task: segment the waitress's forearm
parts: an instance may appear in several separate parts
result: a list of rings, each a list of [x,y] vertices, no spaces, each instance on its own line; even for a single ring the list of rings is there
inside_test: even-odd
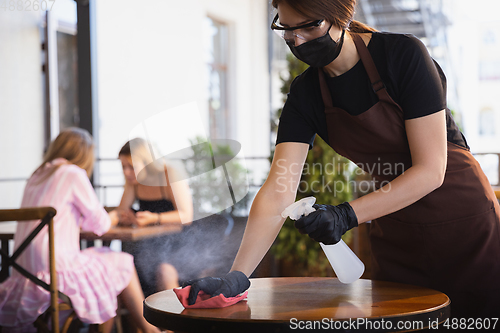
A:
[[[354,200],[350,203],[355,212],[358,219],[358,223],[363,223],[397,211],[412,204],[442,185],[443,178],[441,174],[428,169],[423,166],[413,166],[395,179],[378,190],[362,197]]]
[[[236,270],[241,271],[248,276],[252,273],[269,249],[278,234],[285,219],[280,216],[285,208],[294,202],[296,195],[301,173],[309,147],[306,143],[286,142],[277,145],[274,153],[273,160],[269,174],[264,184],[259,191],[253,202],[240,248],[234,262],[231,270]]]
[[[295,200],[295,193],[280,194],[275,191],[263,187],[259,192],[255,198],[249,215],[246,227],[240,247],[231,270],[238,270],[250,276],[269,249],[277,236],[285,220],[281,216],[281,212],[290,204]]]

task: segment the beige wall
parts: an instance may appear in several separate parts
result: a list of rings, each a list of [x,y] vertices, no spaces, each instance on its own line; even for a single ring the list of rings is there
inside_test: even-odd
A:
[[[43,109],[40,35],[40,14],[36,12],[16,11],[0,11],[0,148],[0,178],[28,178],[41,161],[43,148]],[[0,208],[14,208],[20,205],[25,182],[20,180],[13,182],[0,182]]]

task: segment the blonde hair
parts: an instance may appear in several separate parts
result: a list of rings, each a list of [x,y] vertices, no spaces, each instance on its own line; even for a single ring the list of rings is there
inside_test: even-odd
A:
[[[88,177],[92,174],[94,163],[94,145],[92,137],[89,132],[80,128],[72,127],[62,131],[50,144],[44,156],[42,164],[36,169],[34,173],[42,169],[46,163],[50,162],[58,158],[65,158],[69,163],[74,164],[83,169],[86,170]],[[47,179],[57,170],[59,166],[56,166],[41,178],[39,182],[42,182]]]

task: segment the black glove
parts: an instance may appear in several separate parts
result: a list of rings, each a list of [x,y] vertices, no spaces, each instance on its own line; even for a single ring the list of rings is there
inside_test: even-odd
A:
[[[326,245],[335,244],[339,242],[343,234],[354,227],[358,227],[358,221],[354,211],[349,203],[345,202],[337,206],[327,205],[312,205],[317,210],[307,215],[302,217],[295,221],[295,227],[303,234],[308,234],[310,238],[316,241],[321,242]]]
[[[206,277],[198,279],[189,280],[183,284],[183,288],[189,285],[192,285],[188,299],[188,304],[191,305],[195,303],[198,294],[201,290],[213,297],[222,294],[226,297],[233,297],[238,295],[250,287],[250,282],[244,273],[237,271],[232,271],[221,278],[213,277]]]

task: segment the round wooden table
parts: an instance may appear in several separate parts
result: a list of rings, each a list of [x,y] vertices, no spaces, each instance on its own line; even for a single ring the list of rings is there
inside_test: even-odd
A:
[[[438,326],[450,316],[450,299],[444,294],[434,290],[416,286],[387,282],[361,279],[351,284],[343,284],[335,278],[301,278],[264,278],[252,279],[247,299],[232,306],[219,309],[185,309],[181,304],[172,290],[168,290],[151,295],[144,302],[144,317],[153,325],[178,332],[249,332],[253,333],[276,332],[295,332],[302,329],[308,332],[333,330],[344,331],[373,331],[382,332],[409,331]]]

